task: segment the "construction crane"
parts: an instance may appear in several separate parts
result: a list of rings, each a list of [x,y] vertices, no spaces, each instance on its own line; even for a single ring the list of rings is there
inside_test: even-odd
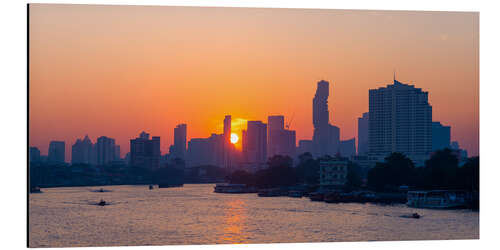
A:
[[[295,114],[295,110],[291,117],[289,121],[288,122],[287,124],[286,122],[286,129],[289,130]]]

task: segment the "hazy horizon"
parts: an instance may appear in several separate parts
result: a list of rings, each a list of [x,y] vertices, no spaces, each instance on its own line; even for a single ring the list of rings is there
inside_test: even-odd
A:
[[[173,142],[173,129],[178,124],[187,123],[187,139],[207,137],[212,133],[222,133],[223,116],[232,115],[235,124],[243,124],[245,120],[261,120],[267,124],[267,115],[284,115],[287,123],[293,117],[290,128],[297,132],[297,141],[313,138],[312,103],[317,81],[323,79],[330,82],[330,122],[340,128],[341,140],[357,137],[357,118],[368,111],[368,90],[392,84],[394,70],[397,80],[429,92],[429,101],[433,111],[433,119],[451,127],[451,140],[456,141],[473,156],[479,154],[479,15],[475,12],[381,11],[357,10],[293,9],[91,5],[30,4],[29,21],[30,72],[29,115],[29,145],[38,147],[46,156],[50,140],[64,140],[66,144],[66,161],[71,160],[71,144],[88,134],[94,143],[96,138],[104,135],[115,139],[121,150],[122,158],[129,149],[129,140],[138,136],[141,130],[160,137],[162,154],[166,153]],[[241,136],[241,125],[235,132]]]

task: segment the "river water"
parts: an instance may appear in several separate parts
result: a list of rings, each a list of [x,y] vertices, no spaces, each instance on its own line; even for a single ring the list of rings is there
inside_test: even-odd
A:
[[[214,184],[195,184],[182,187],[149,190],[147,186],[108,186],[103,188],[111,192],[92,192],[99,187],[44,188],[42,193],[29,194],[29,247],[113,246],[140,245],[246,243],[317,242],[395,240],[433,240],[456,239],[479,239],[479,213],[468,210],[437,210],[408,208],[404,205],[344,204],[330,204],[322,202],[312,202],[307,198],[271,197],[259,197],[255,194],[223,194],[213,193]],[[423,216],[419,220],[400,217],[416,212]],[[109,206],[95,206],[101,199],[111,203]]]

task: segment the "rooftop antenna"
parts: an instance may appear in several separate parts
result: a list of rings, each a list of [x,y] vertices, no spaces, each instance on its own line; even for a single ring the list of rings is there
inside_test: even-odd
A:
[[[395,69],[393,71],[393,81],[395,82],[396,81],[395,78],[396,78]]]

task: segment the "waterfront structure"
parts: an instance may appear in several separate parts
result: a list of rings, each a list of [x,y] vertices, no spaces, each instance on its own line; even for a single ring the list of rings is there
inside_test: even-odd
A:
[[[36,147],[30,147],[29,150],[29,162],[40,162],[41,159],[40,154],[40,150]]]
[[[335,159],[331,160],[320,160],[320,186],[332,186],[334,187],[339,186],[343,186],[347,182],[348,160]]]
[[[185,159],[186,155],[187,128],[187,124],[178,124],[174,129],[174,142],[173,146],[170,151],[171,157],[183,159]]]
[[[352,139],[344,140],[340,141],[339,152],[341,156],[346,157],[350,157],[357,154],[356,153],[355,138],[350,138]]]
[[[130,140],[130,165],[140,167],[146,168],[154,170],[160,167],[160,159],[161,155],[160,146],[160,137],[154,136],[150,141],[149,134],[143,131],[138,138]]]
[[[313,156],[320,157],[326,155],[335,155],[338,151],[339,144],[340,138],[340,130],[338,127],[334,126],[329,123],[328,97],[329,97],[329,82],[322,80],[317,83],[317,89],[315,95],[313,99],[313,123],[314,127],[313,142]]]
[[[259,121],[247,121],[247,128],[242,134],[242,144],[243,158],[244,162],[252,164],[265,164],[267,160],[267,125]]]
[[[432,148],[432,108],[428,101],[428,93],[411,85],[404,84],[394,79],[394,83],[381,88],[369,90],[369,155],[381,161],[388,155],[393,152],[399,152],[404,154],[414,161],[416,166],[422,166],[428,158]]]
[[[63,141],[51,141],[49,144],[48,158],[48,162],[53,163],[64,163],[65,161],[65,142]]]
[[[370,113],[366,112],[362,114],[362,117],[358,118],[358,147],[357,154],[360,155],[366,155],[368,152],[368,146],[369,142],[368,138],[369,130],[369,114]]]
[[[83,139],[77,139],[77,141],[72,145],[71,158],[71,163],[74,164],[90,164],[92,160],[92,156],[93,144],[87,134]]]
[[[446,148],[450,148],[451,127],[442,125],[440,122],[432,122],[432,150],[433,152],[439,150],[445,149]]]

